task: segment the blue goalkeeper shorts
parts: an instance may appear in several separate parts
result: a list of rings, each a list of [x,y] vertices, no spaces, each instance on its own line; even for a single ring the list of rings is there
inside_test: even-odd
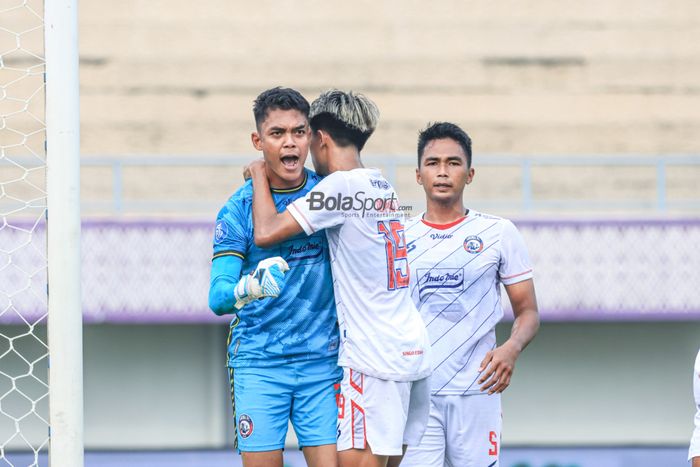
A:
[[[229,368],[238,451],[250,452],[275,450],[284,448],[289,419],[291,421],[301,448],[308,446],[317,446],[336,443],[337,417],[337,408],[336,397],[342,377],[342,369],[337,366],[337,358],[290,363],[275,367],[257,367]]]

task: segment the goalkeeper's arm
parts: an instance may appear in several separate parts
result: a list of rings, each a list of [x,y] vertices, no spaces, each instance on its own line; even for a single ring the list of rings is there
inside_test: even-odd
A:
[[[218,315],[229,314],[234,312],[254,300],[267,297],[277,297],[284,285],[284,274],[289,268],[286,262],[280,257],[268,258],[260,262],[252,273],[241,277],[242,260],[235,256],[225,256],[214,259],[212,264],[211,283],[209,295],[209,307]]]
[[[231,255],[218,257],[213,259],[212,264],[210,280],[209,299],[209,307],[215,314],[219,315],[230,314],[236,311],[234,307],[235,302],[234,293],[236,287],[240,279],[243,261],[240,257]]]

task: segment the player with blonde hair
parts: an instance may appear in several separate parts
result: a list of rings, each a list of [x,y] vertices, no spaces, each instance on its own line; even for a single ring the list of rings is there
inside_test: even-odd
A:
[[[379,112],[375,104],[361,94],[332,90],[324,93],[312,103],[309,115],[312,137],[310,147],[316,172],[326,176],[313,190],[278,214],[270,197],[262,160],[249,166],[254,186],[253,213],[256,245],[269,247],[303,231],[310,235],[325,229],[331,253],[331,265],[341,338],[339,361],[344,373],[338,403],[338,450],[341,467],[399,465],[404,445],[418,444],[427,421],[429,402],[429,344],[424,324],[410,297],[408,263],[402,218],[394,189],[378,169],[364,167],[359,154],[377,125]]]

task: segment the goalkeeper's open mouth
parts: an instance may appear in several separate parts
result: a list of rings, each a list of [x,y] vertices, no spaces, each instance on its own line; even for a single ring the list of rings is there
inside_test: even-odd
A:
[[[282,156],[280,160],[285,169],[290,170],[294,170],[298,168],[299,164],[300,157],[296,155],[285,155],[287,156]]]

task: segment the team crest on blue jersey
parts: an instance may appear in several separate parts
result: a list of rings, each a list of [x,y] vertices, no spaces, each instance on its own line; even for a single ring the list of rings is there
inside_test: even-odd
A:
[[[227,237],[228,233],[228,227],[224,220],[219,220],[216,225],[215,230],[215,243],[218,243],[217,244],[221,242]]]
[[[465,240],[463,245],[465,250],[469,253],[474,254],[480,253],[483,249],[483,242],[481,238],[477,236],[468,236]]]
[[[249,437],[253,432],[254,426],[251,417],[246,414],[242,414],[239,418],[238,430],[241,437],[245,439]]]

